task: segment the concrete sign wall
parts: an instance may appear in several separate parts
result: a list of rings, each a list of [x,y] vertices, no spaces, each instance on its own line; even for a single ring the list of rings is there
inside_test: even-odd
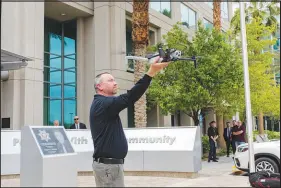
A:
[[[194,172],[198,172],[201,168],[201,158],[202,152],[200,131],[200,127],[177,127],[173,128],[130,128],[124,129],[128,143],[128,154],[125,160],[124,169],[126,171],[146,171],[144,170],[157,171]],[[19,160],[21,138],[20,131],[1,131],[1,174],[13,174],[17,172],[19,162],[15,162]],[[92,157],[94,150],[93,143],[90,130],[66,130],[66,134],[73,147],[74,151],[77,152],[79,164],[78,171],[92,171]],[[178,159],[172,163],[168,162],[172,159]]]

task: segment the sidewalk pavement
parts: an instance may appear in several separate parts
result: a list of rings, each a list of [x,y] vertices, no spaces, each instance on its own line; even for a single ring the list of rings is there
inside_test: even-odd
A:
[[[238,175],[232,175],[232,167],[234,164],[231,157],[220,157],[219,162],[212,162],[208,163],[207,161],[202,162],[202,169],[199,173],[199,177],[194,179],[180,178],[155,177],[139,176],[125,176],[125,183],[126,187],[186,187],[190,186],[195,187],[251,187],[248,180],[248,176]],[[93,176],[78,176],[78,187],[95,187],[95,180]],[[20,187],[20,179],[2,179],[1,182],[1,187]]]

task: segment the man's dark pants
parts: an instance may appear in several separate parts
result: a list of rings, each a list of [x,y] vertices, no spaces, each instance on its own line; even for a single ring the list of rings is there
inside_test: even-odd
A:
[[[227,152],[227,156],[229,156],[230,152],[229,153],[230,149],[230,145],[232,148],[233,154],[235,154],[235,149],[234,145],[236,145],[231,141],[233,140],[227,139],[224,141],[226,142]]]
[[[216,160],[216,148],[215,143],[211,138],[209,141],[210,148],[208,160],[210,161],[211,160]]]

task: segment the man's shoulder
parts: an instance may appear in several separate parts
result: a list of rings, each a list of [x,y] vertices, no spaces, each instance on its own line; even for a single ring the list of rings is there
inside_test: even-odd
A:
[[[98,94],[97,94],[94,96],[93,105],[97,105],[105,103],[110,101],[114,99],[115,98],[117,97],[115,96],[106,96]]]
[[[71,124],[70,128],[74,127],[75,125],[76,124]]]

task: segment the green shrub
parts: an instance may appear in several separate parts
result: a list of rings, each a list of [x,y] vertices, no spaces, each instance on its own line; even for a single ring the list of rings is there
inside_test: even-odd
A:
[[[225,149],[221,148],[217,150],[217,156],[225,156],[227,153]]]
[[[202,141],[203,149],[203,153],[208,153],[210,148],[209,145],[209,137],[207,136],[202,136]]]

